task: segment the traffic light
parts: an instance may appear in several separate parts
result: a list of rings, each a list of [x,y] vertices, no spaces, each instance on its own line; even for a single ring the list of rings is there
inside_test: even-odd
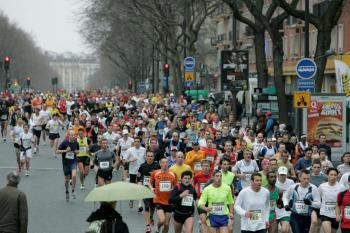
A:
[[[7,54],[4,58],[4,68],[5,70],[9,70],[10,68],[10,63],[11,59],[9,55],[8,57]]]
[[[27,85],[29,88],[31,81],[31,77],[29,75],[26,79]]]
[[[132,81],[130,79],[128,82],[128,88],[131,92],[132,88]]]
[[[164,75],[164,76],[169,77],[169,71],[170,65],[167,63],[165,63],[163,67]]]

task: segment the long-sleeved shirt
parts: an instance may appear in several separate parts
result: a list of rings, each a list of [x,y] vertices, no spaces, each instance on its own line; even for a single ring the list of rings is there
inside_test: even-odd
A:
[[[300,183],[298,183],[289,187],[287,191],[283,195],[283,200],[284,206],[289,205],[289,201],[292,200],[293,203],[292,208],[292,212],[296,213],[300,215],[308,215],[308,217],[311,213],[311,208],[304,203],[304,197],[308,198],[309,194],[312,198],[311,206],[317,209],[319,209],[321,205],[321,200],[320,195],[318,189],[315,185],[311,184],[310,184],[306,187],[302,187]],[[311,187],[311,192],[309,192],[309,187]],[[295,187],[298,186],[298,188]]]
[[[241,230],[250,231],[257,231],[262,229],[266,229],[266,224],[269,220],[270,204],[269,198],[270,194],[266,188],[261,188],[257,193],[250,187],[245,187],[239,194],[236,200],[234,207],[235,211],[241,216]],[[247,218],[245,215],[247,211],[253,212],[253,216],[251,218]]]

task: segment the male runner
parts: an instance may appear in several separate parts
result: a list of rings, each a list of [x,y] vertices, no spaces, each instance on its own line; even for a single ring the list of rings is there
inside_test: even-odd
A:
[[[108,144],[108,140],[104,138],[103,138],[101,142],[101,148],[100,150],[96,152],[94,159],[94,163],[97,168],[97,175],[96,173],[97,178],[97,182],[98,186],[102,186],[111,182],[113,173],[113,168],[117,166],[117,163],[115,153],[109,150]]]
[[[20,157],[21,165],[22,169],[25,169],[25,176],[29,176],[30,159],[32,158],[32,143],[34,143],[34,141],[33,134],[29,132],[29,127],[28,125],[24,125],[23,128],[24,132],[22,133],[21,134],[19,139],[20,145]]]
[[[79,145],[79,153],[77,154],[77,158],[79,173],[80,182],[81,184],[80,189],[83,190],[85,189],[85,177],[89,174],[90,156],[89,148],[90,140],[86,137],[84,133],[84,129],[79,129],[78,132],[78,136],[77,141]]]

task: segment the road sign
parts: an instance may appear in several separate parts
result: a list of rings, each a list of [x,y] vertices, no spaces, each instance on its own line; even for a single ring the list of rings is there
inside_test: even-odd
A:
[[[311,96],[310,92],[300,92],[295,91],[294,94],[294,107],[297,108],[308,108],[310,105],[311,100]]]
[[[316,75],[317,69],[316,62],[315,64],[314,60],[307,58],[302,58],[304,59],[300,59],[296,65],[296,73],[299,78],[304,79],[310,79],[314,77]]]
[[[138,91],[140,92],[144,92],[146,89],[146,84],[144,82],[140,82],[138,85]]]
[[[194,76],[194,72],[185,72],[185,81],[192,81],[192,83],[195,79]]]
[[[299,79],[298,82],[297,88],[298,86],[298,91],[307,91],[313,93],[314,93],[315,89],[315,80],[312,79],[310,80]]]
[[[192,57],[186,57],[184,60],[184,65],[185,71],[194,71],[195,65],[195,59]]]
[[[194,86],[194,82],[192,81],[185,81],[185,87],[189,87],[187,88],[192,87]]]

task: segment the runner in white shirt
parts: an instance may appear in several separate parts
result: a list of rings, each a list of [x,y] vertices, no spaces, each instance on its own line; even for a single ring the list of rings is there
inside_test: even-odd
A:
[[[134,142],[134,139],[130,137],[129,138],[129,133],[127,129],[125,129],[122,131],[123,137],[119,139],[116,148],[116,154],[120,156],[120,161],[124,161],[126,158],[127,153],[125,152],[130,148],[131,148]],[[123,180],[127,180],[128,176],[128,164],[124,164],[123,162]]]
[[[15,152],[16,156],[17,165],[18,167],[18,171],[21,172],[20,155],[20,146],[19,141],[20,135],[24,132],[23,127],[23,120],[20,118],[19,118],[16,123],[16,126],[13,127],[11,133],[12,142],[14,143]]]
[[[104,133],[103,136],[108,142],[109,150],[112,151],[115,149],[115,145],[116,145],[119,138],[118,139],[118,134],[114,133],[113,131],[113,127],[110,125],[108,128],[107,132]]]
[[[146,149],[143,147],[141,147],[141,138],[137,137],[134,140],[134,146],[130,148],[126,151],[125,163],[129,163],[129,172],[130,182],[136,184],[137,182],[137,176],[138,170],[141,164],[145,162]],[[133,206],[133,201],[130,201],[129,207],[132,208]],[[139,208],[142,206],[141,199],[139,202]]]
[[[41,113],[39,113],[42,118],[43,122],[42,129],[43,133],[42,131],[43,142],[44,146],[46,143],[46,136],[48,136],[48,129],[46,129],[46,126],[48,122],[51,118],[51,114],[49,110],[47,110],[46,104],[43,104],[43,109],[39,112]]]
[[[244,159],[238,161],[233,169],[233,171],[235,174],[240,180],[240,181],[242,188],[244,188],[250,186],[251,180],[251,174],[252,174],[259,171],[259,168],[256,162],[256,161],[251,159],[252,155],[252,152],[248,150],[246,150],[242,153],[244,154]]]
[[[251,177],[251,186],[246,187],[240,192],[236,200],[234,207],[235,211],[241,216],[241,233],[256,232],[265,232],[269,227],[270,198],[270,194],[268,190],[261,186],[262,178],[260,173],[253,173]]]
[[[24,131],[21,134],[19,138],[20,150],[20,160],[22,169],[25,169],[25,176],[29,176],[30,159],[32,158],[32,143],[34,143],[34,138],[33,134],[29,132],[29,125],[24,125],[23,128]]]
[[[63,127],[63,123],[59,120],[58,119],[59,114],[54,114],[52,119],[48,121],[47,126],[46,124],[46,129],[50,130],[49,131],[50,147],[52,148],[53,158],[57,158],[56,153],[57,148],[58,146],[58,142],[60,137],[59,133],[60,129],[60,127]]]
[[[336,221],[336,205],[338,193],[339,193],[347,189],[336,181],[339,173],[336,168],[329,168],[327,172],[328,182],[323,183],[318,187],[321,199],[320,218],[322,222],[322,228],[324,233],[335,233],[339,226],[339,222]]]
[[[33,151],[35,155],[38,151],[39,153],[39,146],[42,129],[42,127],[44,123],[43,116],[40,115],[40,111],[37,107],[33,110],[35,111],[34,114],[32,114],[30,121],[30,123],[32,128],[32,132],[34,136],[34,141],[35,139],[33,150]]]
[[[293,180],[287,178],[288,173],[288,169],[287,168],[282,166],[283,167],[279,167],[278,172],[278,177],[276,183],[277,188],[284,193],[285,193],[288,188],[295,183],[294,182]],[[291,212],[287,211],[283,208],[277,208],[275,209],[276,213],[276,217],[277,221],[281,226],[281,232],[284,233],[289,233],[290,226],[289,222],[290,220],[290,216]]]
[[[261,150],[266,146],[264,142],[264,138],[262,133],[258,133],[256,139],[256,141],[252,143],[252,145],[253,155],[256,161],[259,161],[261,154]]]

